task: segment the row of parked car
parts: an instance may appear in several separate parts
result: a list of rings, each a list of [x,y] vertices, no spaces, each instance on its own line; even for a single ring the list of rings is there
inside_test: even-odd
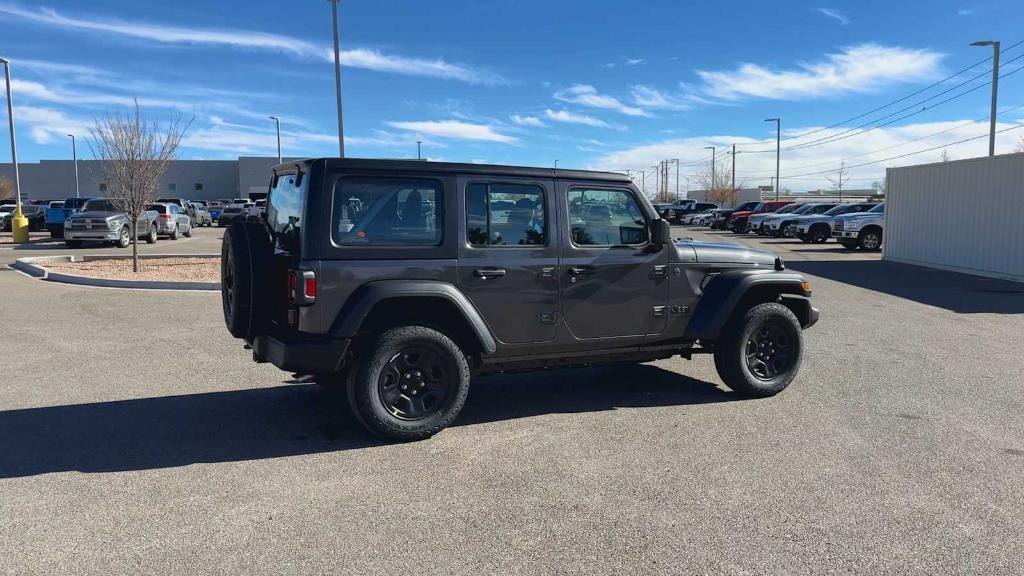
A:
[[[829,202],[755,201],[741,204],[733,209],[714,208],[688,214],[681,219],[681,224],[708,227],[712,229],[728,230],[738,234],[754,233],[767,236],[795,238],[808,243],[824,243],[833,238],[846,249],[880,250],[882,245],[884,228],[884,202],[871,201],[861,202]]]
[[[28,220],[30,231],[48,230],[52,238],[63,238],[69,247],[77,247],[87,241],[107,242],[122,247],[130,244],[133,234],[129,218],[118,209],[115,202],[104,198],[69,198],[63,201],[40,201],[22,204],[22,212]],[[201,200],[190,201],[182,198],[159,198],[149,207],[137,224],[134,235],[151,243],[162,237],[176,239],[181,236],[191,236],[194,228],[215,225],[226,226],[236,219],[258,214],[265,210],[265,200],[254,201],[247,198],[209,201]],[[0,231],[10,230],[16,204],[0,204]]]

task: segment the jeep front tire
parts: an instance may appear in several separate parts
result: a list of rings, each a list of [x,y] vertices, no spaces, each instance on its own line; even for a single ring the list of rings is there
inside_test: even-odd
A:
[[[777,303],[765,303],[754,306],[731,319],[715,346],[714,358],[717,371],[727,386],[741,395],[756,397],[766,397],[774,395],[786,388],[795,377],[802,362],[803,344],[801,327],[794,313],[784,305]]]
[[[439,331],[423,326],[403,326],[384,331],[371,346],[367,347],[351,382],[349,393],[353,410],[360,421],[369,431],[385,439],[408,441],[428,438],[448,426],[460,413],[469,391],[470,370],[466,356],[455,342]]]

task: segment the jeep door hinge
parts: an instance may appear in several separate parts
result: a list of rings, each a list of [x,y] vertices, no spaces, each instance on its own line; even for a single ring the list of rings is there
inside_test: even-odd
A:
[[[553,311],[552,312],[542,313],[540,315],[540,323],[548,325],[555,324],[557,320],[557,313]]]
[[[656,265],[653,269],[653,273],[655,278],[668,278],[668,265]]]
[[[667,308],[666,306],[654,306],[653,309],[653,316],[656,318],[661,318],[666,316],[666,312]]]

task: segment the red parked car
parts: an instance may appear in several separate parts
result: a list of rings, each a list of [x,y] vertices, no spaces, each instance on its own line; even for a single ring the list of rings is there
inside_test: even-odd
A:
[[[774,212],[782,207],[794,203],[791,201],[767,201],[757,204],[752,210],[738,211],[733,213],[730,217],[728,224],[729,229],[738,234],[746,234],[749,217],[754,214],[767,213]]]

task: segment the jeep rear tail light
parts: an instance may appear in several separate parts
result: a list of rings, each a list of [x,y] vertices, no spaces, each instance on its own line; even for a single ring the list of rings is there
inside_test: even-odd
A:
[[[317,280],[314,272],[307,270],[293,270],[289,276],[289,298],[292,303],[299,306],[310,306],[315,302],[318,290]]]

